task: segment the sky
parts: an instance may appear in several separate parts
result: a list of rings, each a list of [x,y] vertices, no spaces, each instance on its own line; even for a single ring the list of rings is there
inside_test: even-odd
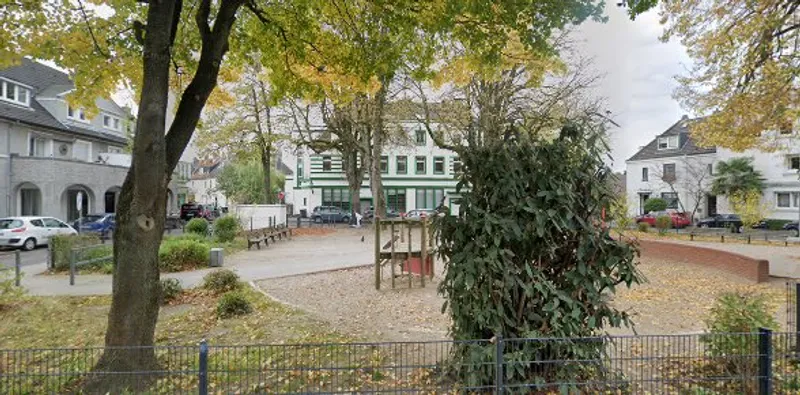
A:
[[[604,77],[597,88],[598,94],[606,99],[612,117],[621,127],[610,130],[610,142],[614,161],[612,167],[618,171],[625,170],[625,161],[639,149],[678,120],[682,115],[687,114],[671,96],[677,85],[674,77],[685,72],[692,63],[683,46],[675,40],[665,43],[658,39],[663,30],[657,11],[651,11],[638,17],[634,22],[630,20],[625,10],[616,6],[616,1],[609,1],[606,7],[607,23],[586,22],[577,28],[574,36],[582,53],[593,58],[595,71]]]

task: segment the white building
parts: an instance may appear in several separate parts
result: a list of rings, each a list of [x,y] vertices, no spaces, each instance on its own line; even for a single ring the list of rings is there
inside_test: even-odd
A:
[[[753,159],[754,168],[761,173],[765,180],[765,187],[762,201],[768,209],[767,218],[772,219],[794,220],[798,218],[800,207],[800,179],[797,174],[800,169],[800,144],[794,134],[788,133],[771,136],[780,148],[773,152],[754,150],[738,152],[716,147],[706,148],[695,145],[689,133],[688,126],[693,120],[684,117],[641,149],[626,162],[626,185],[629,208],[631,216],[642,214],[645,200],[656,197],[666,199],[672,208],[690,212],[699,200],[695,219],[722,213],[731,213],[726,197],[711,195],[710,188],[717,162],[724,161],[737,157],[748,157]]]
[[[195,202],[200,204],[221,207],[228,207],[228,198],[218,189],[217,176],[224,164],[219,161],[203,161],[197,162],[192,174],[191,179],[188,184],[191,196]]]
[[[420,125],[413,123],[403,124],[403,129],[408,132],[410,145],[385,147],[381,162],[382,174],[386,208],[403,213],[415,209],[434,209],[442,202],[454,212],[458,210],[459,198],[455,193],[457,183],[455,176],[460,170],[461,163],[454,152],[437,147]],[[315,206],[336,206],[350,211],[352,201],[342,164],[341,156],[336,152],[329,152],[317,154],[308,150],[300,150],[297,154],[286,157],[284,161],[295,173],[286,176],[286,203],[292,205],[295,213],[305,210],[311,211]],[[367,175],[361,185],[360,198],[362,210],[374,205]]]

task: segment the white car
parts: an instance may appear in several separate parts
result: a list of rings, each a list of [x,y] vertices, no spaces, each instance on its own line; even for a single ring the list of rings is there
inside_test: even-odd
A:
[[[51,217],[38,217],[29,216],[25,217],[12,217],[0,219],[0,247],[10,247],[21,248],[27,251],[32,250],[40,245],[47,245],[50,238],[56,235],[67,234],[77,234],[76,230],[64,222]]]

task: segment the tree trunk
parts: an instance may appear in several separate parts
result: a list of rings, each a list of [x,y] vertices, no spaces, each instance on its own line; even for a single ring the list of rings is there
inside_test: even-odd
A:
[[[166,216],[167,186],[171,172],[166,163],[166,146],[164,138],[169,81],[171,30],[176,3],[169,1],[151,2],[148,12],[147,32],[144,44],[144,75],[139,113],[136,126],[131,167],[123,184],[116,217],[117,223],[114,235],[114,271],[112,287],[113,294],[105,340],[106,348],[94,370],[118,372],[154,370],[158,366],[153,348],[145,348],[154,344],[154,335],[159,309],[159,280],[158,253]],[[149,383],[140,376],[111,375],[99,377],[86,385],[89,392],[117,392],[122,388],[141,388]],[[114,348],[114,347],[146,346],[134,349]]]
[[[383,139],[385,134],[383,122],[383,112],[388,86],[389,78],[384,78],[381,87],[369,104],[368,116],[369,128],[372,132],[371,160],[369,164],[370,180],[370,185],[372,193],[375,210],[375,215],[385,219],[386,216],[386,203],[382,183],[382,176],[380,166],[383,145],[384,143]]]
[[[363,180],[365,167],[363,163],[359,163],[358,158],[358,150],[353,147],[342,146],[342,150],[348,150],[348,152],[342,152],[343,165],[348,183],[348,188],[350,193],[351,205],[351,224],[356,224],[355,213],[363,214],[362,213],[360,202],[360,191]]]
[[[270,160],[271,152],[271,147],[268,143],[268,139],[265,139],[261,123],[259,99],[254,86],[252,88],[252,96],[254,108],[254,113],[256,120],[256,135],[258,147],[259,147],[260,159],[264,176],[264,188],[265,200],[267,204],[273,203],[272,199],[271,180],[271,174],[270,170],[271,166]],[[268,130],[271,130],[269,107],[266,107],[267,115]]]

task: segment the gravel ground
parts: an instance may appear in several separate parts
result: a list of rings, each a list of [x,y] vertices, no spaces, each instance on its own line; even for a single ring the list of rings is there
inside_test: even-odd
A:
[[[411,341],[447,339],[448,317],[440,312],[444,300],[435,292],[440,272],[432,282],[426,281],[426,287],[421,289],[418,278],[414,278],[414,288],[408,289],[408,277],[396,277],[397,288],[391,290],[390,275],[384,270],[382,288],[379,292],[374,289],[374,269],[369,267],[289,277],[259,281],[258,286],[278,300],[306,311],[330,323],[339,331],[375,341]],[[784,303],[784,284],[779,280],[765,284],[755,285],[727,273],[694,265],[643,258],[639,268],[649,281],[632,289],[620,288],[613,302],[617,307],[631,312],[637,334],[675,334],[700,332],[705,327],[703,322],[716,296],[725,291],[740,290],[769,294],[781,325],[785,322]],[[634,334],[629,328],[611,330],[611,334]],[[441,269],[441,263],[437,263],[437,271]]]

